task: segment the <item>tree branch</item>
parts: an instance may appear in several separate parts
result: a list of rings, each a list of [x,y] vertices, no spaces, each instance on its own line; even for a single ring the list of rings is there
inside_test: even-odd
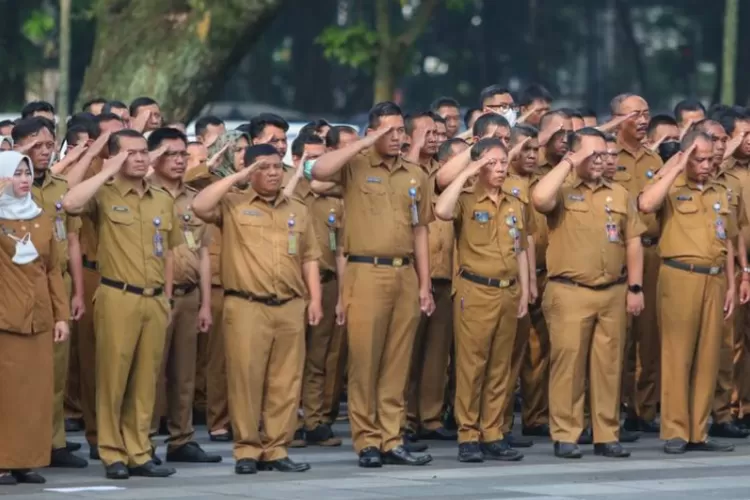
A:
[[[422,0],[412,18],[406,30],[399,36],[398,41],[399,47],[411,47],[426,29],[438,4],[438,0]]]

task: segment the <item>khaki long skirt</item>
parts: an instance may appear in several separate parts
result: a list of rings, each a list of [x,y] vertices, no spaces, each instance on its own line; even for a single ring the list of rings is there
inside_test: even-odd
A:
[[[53,337],[52,332],[30,335],[20,335],[0,332],[0,470],[35,468],[49,466],[52,443],[53,357]]]

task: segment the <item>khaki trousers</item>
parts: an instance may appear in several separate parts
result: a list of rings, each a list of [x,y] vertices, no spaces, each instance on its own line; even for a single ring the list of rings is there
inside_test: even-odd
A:
[[[717,380],[723,335],[723,306],[727,283],[724,275],[711,276],[683,271],[662,265],[659,275],[658,298],[659,320],[662,337],[661,361],[662,365],[661,408],[661,440],[683,439],[689,442],[704,442],[707,438],[707,424],[713,403]]]
[[[229,413],[227,373],[223,326],[223,319],[224,296],[223,288],[213,286],[211,296],[211,303],[213,326],[208,335],[206,377],[206,410],[207,426],[210,432],[217,431],[230,428],[231,424]],[[206,337],[205,333],[201,337]]]
[[[734,412],[737,417],[744,417],[750,415],[750,304],[737,305],[736,316],[736,328],[734,350],[733,348],[735,372],[733,402]]]
[[[517,313],[520,290],[518,284],[504,289],[476,284],[459,277],[456,280],[456,294],[454,300],[454,318],[456,369],[456,391],[455,414],[458,427],[458,443],[480,441],[488,443],[504,439],[505,416],[504,411],[509,395],[513,394],[515,384],[511,379],[511,356],[517,329]]]
[[[70,341],[53,343],[53,360],[54,382],[52,426],[52,449],[60,449],[66,447],[65,419],[65,412],[64,405],[68,372],[68,365],[70,354]],[[69,274],[65,272],[63,277],[69,300],[72,288],[72,282]]]
[[[155,390],[162,361],[170,306],[165,296],[145,297],[101,285],[95,294],[94,315],[96,338],[96,405],[98,434],[98,447],[101,460],[106,466],[120,461],[132,467],[142,465],[151,459],[151,445],[149,433],[155,401]]]
[[[542,303],[544,314],[548,321],[550,337],[549,413],[551,440],[568,443],[576,443],[585,426],[584,407],[587,377],[590,394],[591,419],[595,444],[619,441],[621,375],[627,324],[626,303],[627,286],[623,283],[603,290],[596,290],[550,281],[546,287]]]
[[[81,319],[73,324],[73,334],[77,339],[77,344],[80,373],[78,377],[80,396],[80,404],[85,426],[86,439],[90,446],[96,447],[98,442],[97,433],[96,408],[96,338],[94,324],[94,297],[101,277],[97,271],[84,267],[83,271],[85,312]]]
[[[387,452],[402,444],[400,429],[404,411],[404,395],[416,330],[420,319],[419,288],[417,276],[413,267],[407,266],[398,268],[350,262],[346,266],[343,289],[348,325],[349,369],[348,382],[348,408],[354,448],[357,453],[368,447],[375,447],[383,452]]]
[[[537,276],[539,298],[535,304],[530,305],[528,317],[530,324],[527,347],[524,353],[520,371],[522,402],[522,422],[525,427],[531,427],[548,424],[548,397],[550,348],[549,333],[541,305],[546,283],[546,271]],[[510,406],[511,415],[514,407]]]
[[[335,422],[339,415],[341,397],[344,387],[347,375],[347,362],[348,356],[347,335],[346,326],[341,327],[337,327],[334,331],[326,361],[326,378],[323,399],[324,423],[331,425]]]
[[[296,429],[298,404],[304,363],[305,339],[305,300],[296,299],[279,306],[270,306],[227,295],[224,301],[223,328],[228,376],[229,404],[234,437],[234,458],[273,461],[287,457],[287,447]]]

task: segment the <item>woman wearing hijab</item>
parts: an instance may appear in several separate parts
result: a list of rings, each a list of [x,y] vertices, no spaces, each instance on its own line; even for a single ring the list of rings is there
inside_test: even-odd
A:
[[[13,150],[13,141],[11,137],[10,136],[6,136],[0,135],[0,152],[9,151]]]
[[[241,131],[235,130],[223,133],[208,149],[208,156],[210,160],[205,164],[189,170],[185,175],[184,182],[191,187],[201,190],[216,180],[227,176],[243,168],[244,162],[244,151],[250,144],[249,135]]]
[[[0,396],[0,485],[14,485],[18,483],[44,483],[45,479],[30,469],[49,465],[52,440],[53,360],[53,342],[64,342],[68,339],[70,312],[57,254],[52,222],[32,200],[31,189],[33,178],[30,159],[16,151],[0,152],[0,277]]]

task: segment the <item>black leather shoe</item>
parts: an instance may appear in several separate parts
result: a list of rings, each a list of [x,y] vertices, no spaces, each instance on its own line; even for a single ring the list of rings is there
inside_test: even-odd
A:
[[[459,443],[458,458],[458,462],[469,463],[480,463],[484,462],[484,456],[481,450],[480,444],[476,441],[472,442]]]
[[[420,439],[428,440],[449,441],[455,441],[457,438],[457,432],[455,431],[446,429],[444,426],[438,428],[433,430],[423,430],[419,435]]]
[[[518,461],[523,459],[523,454],[512,448],[510,446],[506,440],[500,440],[486,443],[480,443],[480,448],[485,460],[508,461]]]
[[[708,433],[710,437],[727,438],[747,438],[750,434],[750,430],[744,429],[740,427],[733,422],[727,422],[723,423],[715,423],[710,426]]]
[[[117,462],[105,467],[106,473],[106,478],[114,480],[124,480],[129,479],[129,472],[127,468],[124,463],[120,462]]]
[[[246,475],[255,474],[258,472],[257,465],[257,461],[252,459],[239,459],[235,465],[235,473],[239,475]]]
[[[215,434],[209,432],[209,440],[213,442],[233,442],[233,434],[231,430],[230,430],[225,433]]]
[[[65,448],[59,448],[61,449],[52,450],[49,467],[54,468],[76,468],[80,469],[88,467],[88,462],[84,459],[73,454]]]
[[[419,453],[423,452],[427,450],[429,446],[425,443],[417,442],[413,442],[409,440],[405,435],[403,441],[403,447],[410,453]]]
[[[409,428],[406,428],[403,433],[404,442],[417,442],[419,439],[417,433],[413,430]]]
[[[295,431],[292,441],[288,445],[289,448],[305,448],[307,445],[307,441],[306,441],[304,429],[299,429]]]
[[[531,426],[527,427],[525,425],[522,429],[522,435],[527,436],[546,437],[550,437],[550,430],[548,424],[540,424],[542,425]]]
[[[582,457],[582,453],[576,443],[554,442],[554,455],[559,458],[574,459],[578,459]]]
[[[664,445],[664,452],[668,454],[685,454],[687,446],[687,441],[677,438],[675,439],[671,439],[666,441]]]
[[[306,442],[311,445],[316,445],[326,447],[334,447],[341,446],[342,440],[335,436],[330,426],[325,424],[320,424],[314,429],[305,431]]]
[[[304,472],[310,469],[310,464],[302,462],[297,464],[288,457],[287,457],[273,461],[259,461],[256,468],[260,471],[270,471],[274,470],[282,472]]]
[[[722,452],[729,452],[734,451],[735,448],[734,445],[725,443],[718,441],[710,439],[703,442],[691,442],[687,443],[686,450],[689,451]]]
[[[382,460],[380,451],[374,447],[367,447],[360,451],[358,463],[359,467],[368,468],[378,468],[382,467]]]
[[[165,478],[171,476],[176,473],[176,469],[169,467],[163,467],[158,465],[152,461],[149,461],[144,464],[134,467],[128,469],[131,476],[135,476],[155,478]]]
[[[0,476],[0,486],[13,486],[18,484],[18,482],[14,476],[9,472],[7,472],[3,471],[3,472]]]
[[[660,427],[658,423],[654,420],[645,420],[641,418],[637,417],[629,417],[624,420],[623,427],[626,430],[633,432],[656,433],[660,433]]]
[[[504,440],[507,442],[510,447],[515,448],[528,448],[534,446],[534,441],[528,437],[520,436],[510,433],[505,436]]]
[[[222,461],[222,457],[219,455],[214,455],[206,453],[196,442],[190,442],[178,448],[168,451],[166,457],[167,462],[198,463],[218,463]]]
[[[630,431],[621,426],[619,433],[619,443],[632,443],[637,441],[641,438],[640,432],[636,432]]]
[[[79,432],[84,430],[83,419],[66,418],[64,422],[65,430],[66,433],[70,433]]]
[[[100,460],[100,457],[97,446],[91,446],[89,452],[89,459],[92,460]]]
[[[598,455],[611,458],[625,458],[629,457],[631,453],[627,450],[618,442],[612,442],[608,443],[598,443],[594,444],[594,451],[595,455]]]
[[[382,454],[382,460],[384,464],[399,465],[421,466],[430,463],[432,460],[432,456],[428,454],[418,456],[414,456],[403,446],[398,446]]]
[[[18,484],[46,484],[46,479],[39,474],[28,469],[19,469],[11,471],[12,476],[15,478]]]
[[[582,432],[576,444],[583,445],[589,445],[593,443],[593,435],[591,427],[586,427]]]
[[[65,449],[70,452],[74,452],[80,450],[82,447],[81,443],[66,441],[66,444]]]

